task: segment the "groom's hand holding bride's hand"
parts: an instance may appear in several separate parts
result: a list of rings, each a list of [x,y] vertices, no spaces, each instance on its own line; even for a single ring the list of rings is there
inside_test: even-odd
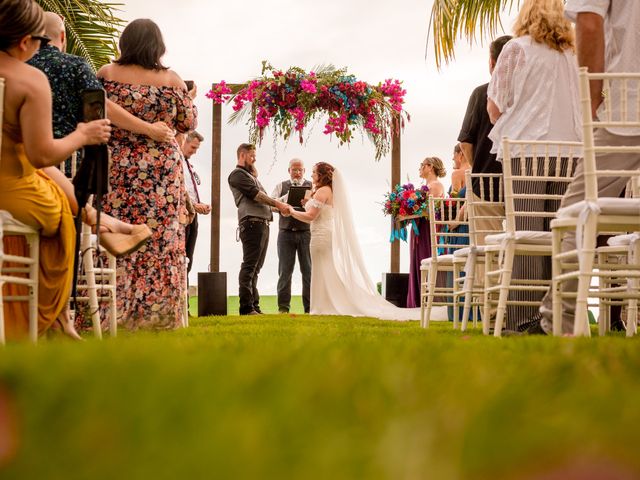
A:
[[[276,207],[282,216],[289,216],[290,214],[289,209],[289,205],[280,201],[276,200]]]

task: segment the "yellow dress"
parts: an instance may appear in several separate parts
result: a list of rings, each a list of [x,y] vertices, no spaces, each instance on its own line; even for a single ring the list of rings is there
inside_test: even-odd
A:
[[[16,145],[16,155],[15,159],[3,158],[0,167],[0,209],[10,212],[16,220],[41,230],[38,304],[38,328],[40,335],[51,327],[68,302],[73,278],[73,268],[75,233],[73,217],[68,200],[61,188],[44,173],[34,168],[27,158],[22,143]],[[7,338],[23,337],[28,332],[28,311],[26,302],[6,302],[4,309]],[[5,236],[4,241],[5,252],[20,255],[27,255],[27,247],[23,237]],[[4,285],[4,292],[8,294],[24,294],[26,287],[14,285]]]

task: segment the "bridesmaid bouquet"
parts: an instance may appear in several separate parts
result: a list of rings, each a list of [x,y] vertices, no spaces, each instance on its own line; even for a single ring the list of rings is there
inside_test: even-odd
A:
[[[383,213],[392,217],[392,221],[390,243],[398,239],[406,241],[407,237],[406,226],[409,225],[413,230],[415,234],[420,234],[415,219],[428,214],[428,205],[427,200],[429,193],[429,189],[426,184],[416,189],[412,183],[403,184],[398,184],[384,196]]]

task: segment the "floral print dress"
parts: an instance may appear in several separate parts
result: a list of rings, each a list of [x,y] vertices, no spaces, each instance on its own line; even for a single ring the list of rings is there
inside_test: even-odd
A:
[[[109,144],[111,151],[110,182],[111,190],[105,199],[104,212],[132,224],[147,224],[154,234],[138,252],[117,259],[117,303],[119,323],[127,329],[172,329],[181,326],[183,312],[185,267],[184,222],[186,218],[185,193],[182,169],[183,156],[176,141],[161,144],[145,136],[114,128]],[[183,133],[195,128],[196,112],[187,91],[171,87],[159,87],[102,80],[108,98],[138,117],[152,123],[162,121]]]

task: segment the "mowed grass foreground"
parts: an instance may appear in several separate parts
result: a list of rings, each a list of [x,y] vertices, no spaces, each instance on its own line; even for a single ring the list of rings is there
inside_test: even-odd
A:
[[[640,471],[640,423],[639,340],[616,337],[585,339],[547,338],[486,338],[478,334],[454,332],[449,324],[437,323],[425,331],[415,322],[401,323],[343,317],[315,317],[304,315],[268,315],[250,317],[228,316],[192,320],[190,329],[160,333],[121,331],[117,339],[91,340],[79,345],[59,339],[37,345],[12,344],[0,349],[0,454],[18,446],[14,456],[0,468],[1,479],[81,479],[276,478],[330,479],[352,478],[427,479],[588,478],[575,475],[587,471],[594,478],[636,478]]]

